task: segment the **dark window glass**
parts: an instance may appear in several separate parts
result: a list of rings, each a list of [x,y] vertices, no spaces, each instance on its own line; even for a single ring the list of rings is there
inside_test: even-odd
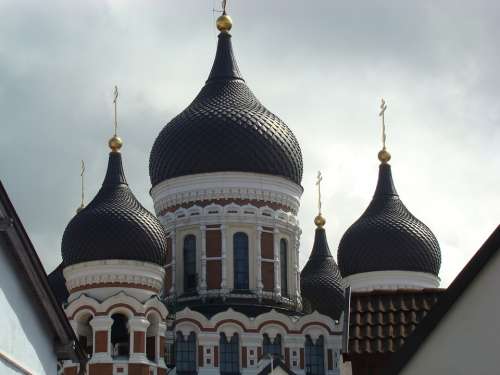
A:
[[[263,352],[264,356],[267,355],[271,355],[275,358],[281,358],[281,336],[279,335],[276,336],[273,342],[271,342],[271,340],[267,334],[263,334]]]
[[[187,292],[195,290],[197,285],[196,268],[196,237],[193,235],[187,235],[184,239],[183,255],[184,257],[184,291]]]
[[[112,314],[113,323],[111,329],[111,336],[112,352],[114,357],[124,357],[129,356],[129,334],[127,326],[127,317],[121,314]]]
[[[239,341],[237,333],[233,335],[229,341],[225,334],[221,332],[220,339],[220,371],[221,375],[234,375],[239,374]]]
[[[245,233],[239,232],[233,235],[234,261],[234,289],[249,289],[249,265],[248,242],[248,237]]]
[[[288,281],[287,274],[288,262],[287,258],[288,254],[287,247],[287,242],[285,239],[281,239],[280,244],[280,267],[281,289],[281,294],[284,296],[288,296]]]
[[[177,332],[175,345],[176,349],[175,353],[176,363],[176,374],[189,375],[196,374],[196,337],[194,332],[191,332],[186,340],[181,332]]]
[[[313,342],[310,336],[306,336],[305,347],[305,355],[306,375],[325,375],[324,347],[324,343],[323,336],[319,337],[315,344]]]

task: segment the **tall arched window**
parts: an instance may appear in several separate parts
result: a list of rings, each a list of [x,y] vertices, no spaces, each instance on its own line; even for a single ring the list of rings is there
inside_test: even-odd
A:
[[[234,234],[233,239],[233,247],[234,251],[233,255],[234,265],[234,289],[249,289],[249,263],[248,242],[248,238],[247,234],[240,232]]]
[[[282,354],[281,345],[281,335],[278,334],[272,342],[271,340],[267,334],[263,334],[263,352],[264,356],[269,354],[276,358],[281,358]]]
[[[310,336],[307,335],[305,343],[305,355],[306,375],[325,375],[324,342],[323,336],[319,337],[315,344],[313,342]]]
[[[184,239],[183,249],[184,269],[184,292],[187,292],[195,290],[197,285],[196,264],[196,237],[193,235],[187,235]]]
[[[191,332],[186,340],[181,332],[177,332],[176,337],[176,341],[175,345],[176,349],[175,355],[176,369],[176,373],[182,375],[192,375],[196,374],[197,367],[196,364],[196,336],[194,332]]]
[[[225,334],[221,332],[220,337],[220,375],[236,375],[240,373],[239,358],[239,337],[236,333],[228,340]]]
[[[111,315],[113,322],[111,329],[111,336],[112,352],[114,357],[128,357],[130,348],[129,343],[130,338],[128,329],[127,325],[128,319],[125,315],[118,313]]]
[[[280,242],[280,262],[281,294],[284,296],[288,296],[288,279],[287,275],[288,265],[288,257],[287,242],[285,239],[281,239]]]

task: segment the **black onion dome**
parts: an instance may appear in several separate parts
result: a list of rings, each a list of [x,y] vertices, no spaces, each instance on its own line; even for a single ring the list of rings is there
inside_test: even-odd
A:
[[[292,132],[283,121],[265,108],[252,93],[241,76],[233,54],[230,34],[223,32],[219,36],[216,57],[209,77],[205,85],[191,104],[164,127],[155,141],[150,156],[149,170],[151,182],[153,186],[167,179],[191,174],[228,171],[250,172],[282,176],[300,185],[302,176],[302,154],[297,140]]]
[[[314,243],[312,251],[308,261],[301,272],[301,294],[304,302],[310,304],[312,309],[329,316],[335,319],[339,319],[345,305],[344,296],[344,286],[340,272],[338,267],[330,252],[324,228],[318,227],[316,230]]]
[[[396,270],[424,272],[438,275],[441,263],[441,257],[440,248],[437,240],[429,228],[411,214],[399,198],[393,182],[390,164],[380,164],[378,182],[374,196],[369,206],[359,219],[346,231],[339,244],[338,255],[339,266],[343,277],[363,272]]]
[[[48,281],[51,289],[58,303],[61,305],[66,302],[69,295],[69,293],[66,287],[65,280],[63,273],[64,266],[61,262],[48,276]]]
[[[164,230],[157,218],[144,208],[137,200],[129,188],[124,174],[120,152],[110,152],[107,173],[101,188],[93,200],[81,211],[75,215],[66,228],[62,242],[62,252],[63,262],[65,266],[88,261],[117,259],[142,261],[154,263],[164,266],[166,259],[166,238]]]

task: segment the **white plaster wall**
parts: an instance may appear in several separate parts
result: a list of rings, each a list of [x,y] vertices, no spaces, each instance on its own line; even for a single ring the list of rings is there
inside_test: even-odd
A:
[[[48,326],[48,321],[41,317],[42,313],[40,307],[34,303],[35,297],[25,280],[23,272],[7,252],[12,250],[6,247],[4,242],[0,240],[0,352],[13,360],[34,374],[48,374],[53,375],[57,373],[57,360],[53,350],[53,335]],[[21,373],[0,358],[0,374],[4,375]]]
[[[500,279],[500,255],[496,254],[443,319],[423,344],[401,373],[405,375],[422,374],[459,375],[464,374],[487,375],[499,373],[500,333],[500,295],[499,291]]]

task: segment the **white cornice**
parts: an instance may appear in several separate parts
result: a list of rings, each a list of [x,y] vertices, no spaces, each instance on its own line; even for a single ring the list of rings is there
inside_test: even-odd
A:
[[[164,269],[156,264],[136,261],[124,260],[104,260],[102,261],[94,261],[81,263],[66,267],[63,271],[67,289],[71,292],[74,289],[88,286],[90,288],[94,287],[98,284],[124,284],[142,286],[153,290],[159,292],[163,285]]]
[[[242,172],[215,172],[190,175],[165,180],[151,189],[151,193],[157,215],[170,207],[191,202],[224,199],[240,199],[264,201],[271,202],[288,207],[296,214],[300,205],[300,198],[303,192],[303,188],[291,181],[282,177],[262,174]]]
[[[368,272],[351,275],[344,278],[344,281],[351,286],[352,291],[360,292],[378,290],[412,289],[416,289],[435,288],[439,287],[440,281],[439,277],[429,273],[409,271],[375,271],[373,272]]]

